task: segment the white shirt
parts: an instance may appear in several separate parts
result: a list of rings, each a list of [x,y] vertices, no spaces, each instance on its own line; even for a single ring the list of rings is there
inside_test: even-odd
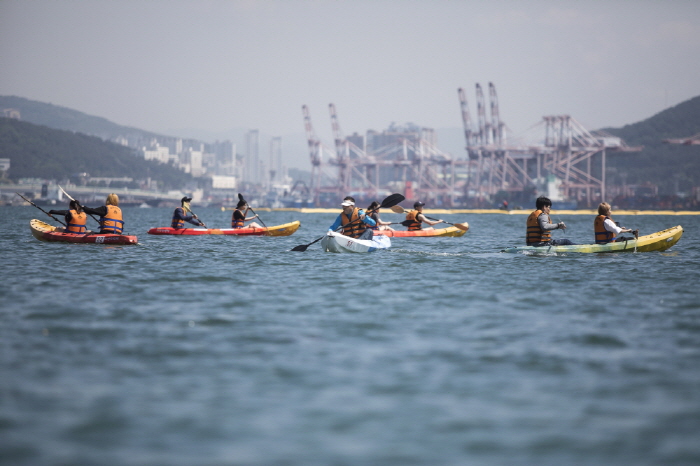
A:
[[[623,229],[617,226],[611,219],[607,218],[606,218],[604,222],[604,226],[607,231],[612,232],[616,235],[619,235],[622,231]]]

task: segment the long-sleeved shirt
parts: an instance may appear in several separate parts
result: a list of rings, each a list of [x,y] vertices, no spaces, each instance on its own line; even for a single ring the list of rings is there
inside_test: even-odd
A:
[[[342,214],[339,214],[335,221],[329,228],[329,230],[335,231],[339,229],[342,225]],[[371,227],[375,227],[376,223],[373,219],[368,216],[364,216],[363,222]],[[358,214],[361,218],[364,214],[364,212],[361,208],[358,212]]]
[[[552,230],[559,229],[559,224],[550,223],[550,219],[548,215],[544,213],[543,213],[538,216],[538,222],[541,229],[547,231]]]
[[[178,219],[195,225],[198,226],[202,225],[202,222],[199,220],[194,218],[193,215],[189,215],[185,214],[184,209],[181,207],[175,209],[174,213],[174,217]]]
[[[49,210],[48,213],[52,215],[63,215],[67,224],[71,223],[72,215],[69,210]]]
[[[100,217],[104,217],[107,215],[108,211],[106,206],[103,206],[95,208],[91,208],[84,206],[83,205],[83,210],[88,214],[99,215]]]
[[[623,228],[617,226],[611,219],[607,218],[604,222],[604,226],[607,231],[612,232],[616,235],[618,235],[622,232]]]

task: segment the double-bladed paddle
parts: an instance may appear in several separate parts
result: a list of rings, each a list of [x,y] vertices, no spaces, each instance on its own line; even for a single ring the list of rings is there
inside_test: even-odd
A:
[[[264,228],[267,228],[265,224],[262,220],[247,202],[243,197],[241,193],[238,193],[238,197],[240,201],[244,202],[253,213],[255,215],[256,215],[262,224]]]
[[[73,197],[71,197],[60,185],[58,186],[65,195],[72,201],[73,201],[77,202]],[[87,214],[91,216],[90,217],[101,225],[100,221],[93,216],[92,214]],[[79,202],[78,203],[78,205],[80,205]],[[81,207],[83,207],[82,205]]]
[[[394,193],[385,198],[380,205],[380,206],[375,209],[368,211],[368,213],[373,212],[381,208],[387,208],[392,207],[405,200],[404,196],[398,193]],[[308,244],[295,246],[291,251],[298,251],[303,252],[310,246],[315,243],[323,239],[327,235],[325,235]],[[340,227],[335,231],[337,231],[354,223],[356,223],[363,220],[362,219],[358,219],[348,224]]]
[[[468,223],[452,223],[426,216],[423,214],[427,219],[455,226],[457,228],[463,231],[468,231],[469,227]],[[402,214],[405,213],[405,209],[400,206],[396,205],[391,207],[391,209],[393,212]],[[412,222],[410,221],[400,222],[405,226],[409,226]]]
[[[16,193],[18,195],[24,200],[33,206],[37,208],[50,217],[65,227],[67,225],[52,215],[47,212],[37,205],[20,194]]]

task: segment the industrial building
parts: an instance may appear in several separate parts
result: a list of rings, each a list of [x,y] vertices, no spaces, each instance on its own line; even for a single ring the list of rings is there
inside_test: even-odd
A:
[[[363,200],[377,200],[392,192],[402,192],[408,200],[421,199],[433,206],[454,207],[492,207],[500,203],[500,196],[526,200],[538,194],[548,194],[553,200],[591,207],[606,198],[605,173],[606,159],[609,154],[642,150],[628,146],[619,138],[603,134],[592,134],[569,115],[545,116],[533,129],[541,133],[530,143],[518,141],[511,136],[507,126],[501,119],[495,85],[488,83],[488,104],[482,87],[476,83],[476,118],[472,119],[465,92],[460,88],[458,94],[465,139],[465,151],[461,154],[449,154],[439,149],[434,130],[412,124],[392,125],[383,131],[367,130],[365,137],[356,133],[350,136],[343,135],[334,103],[328,105],[334,140],[333,146],[324,143],[316,136],[308,107],[304,105],[302,109],[312,168],[311,187],[316,205],[326,205],[348,194]]]

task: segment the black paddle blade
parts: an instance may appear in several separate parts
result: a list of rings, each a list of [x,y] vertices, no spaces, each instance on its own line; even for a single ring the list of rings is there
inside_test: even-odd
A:
[[[239,194],[238,192],[238,196],[239,200],[245,202],[245,200],[240,192]]]
[[[380,206],[382,208],[388,208],[396,205],[405,200],[404,196],[398,193],[394,193],[385,198],[382,202]]]
[[[309,245],[297,245],[299,246],[295,246],[291,251],[297,251],[301,252],[306,251]]]

